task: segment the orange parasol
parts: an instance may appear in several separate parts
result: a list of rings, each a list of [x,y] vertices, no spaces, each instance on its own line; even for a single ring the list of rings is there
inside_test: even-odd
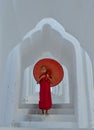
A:
[[[43,66],[43,65],[47,67],[47,69],[49,72],[52,78],[52,80],[51,87],[55,86],[61,82],[64,76],[64,72],[63,68],[56,60],[48,58],[46,58],[39,60],[34,66],[33,73],[35,80],[38,81],[38,79],[41,74],[41,66]]]

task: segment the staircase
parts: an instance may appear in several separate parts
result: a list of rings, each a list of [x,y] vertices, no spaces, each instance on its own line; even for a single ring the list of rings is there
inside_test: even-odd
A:
[[[22,127],[31,128],[41,128],[39,129],[46,128],[55,128],[53,129],[62,128],[77,128],[77,124],[76,119],[74,112],[74,110],[70,104],[62,104],[64,105],[58,104],[53,104],[52,109],[49,110],[49,114],[47,115],[42,115],[40,110],[38,109],[37,104],[36,104],[32,106],[31,105],[31,110],[26,108],[30,108],[30,104],[24,104],[23,107],[25,109],[20,110],[18,114],[16,116],[15,121],[12,125],[14,126],[12,127],[20,127],[24,128]]]

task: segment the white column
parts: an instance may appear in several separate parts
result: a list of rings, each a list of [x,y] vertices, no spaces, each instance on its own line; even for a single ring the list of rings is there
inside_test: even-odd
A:
[[[69,87],[69,79],[68,75],[69,77],[67,68],[64,67],[64,73],[65,77],[64,75],[64,81],[62,83],[62,90],[63,102],[65,103],[69,103],[70,101]]]
[[[85,77],[83,70],[82,56],[82,52],[81,48],[79,44],[77,44],[75,49],[76,51],[76,65],[77,69],[76,67],[77,73],[76,71],[77,75],[77,83],[76,90],[77,88],[76,92],[77,96],[76,94],[77,97],[75,97],[77,100],[76,109],[78,121],[78,127],[81,128],[88,128],[89,124],[88,123],[88,109],[87,102],[86,91],[85,84],[84,75]]]
[[[89,119],[90,125],[93,129],[94,127],[94,88],[93,77],[93,73],[92,64],[90,59],[87,53],[85,52],[84,51],[84,55],[83,59],[84,57],[84,62],[86,66],[85,69],[86,67],[85,73],[87,74],[85,80],[86,78],[86,87],[87,91],[88,105],[89,113],[88,111],[89,115]]]
[[[24,73],[23,78],[23,84],[22,89],[23,93],[22,98],[24,99],[21,99],[25,102],[28,102],[29,90],[30,83],[29,80],[29,68],[27,68],[25,69],[23,75]]]

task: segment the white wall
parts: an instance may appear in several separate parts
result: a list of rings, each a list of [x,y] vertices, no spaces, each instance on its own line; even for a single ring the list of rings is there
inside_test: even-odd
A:
[[[23,0],[1,0],[0,3],[1,9],[0,13],[1,12],[0,17],[2,21],[2,42],[3,46],[2,46],[5,51],[3,51],[4,59],[6,59],[7,55],[12,48],[21,41],[22,37],[36,25],[42,18],[47,17],[51,17],[55,19],[63,25],[67,32],[71,33],[72,35],[76,37],[84,48],[89,54],[92,60],[92,61],[94,65],[94,58],[93,60],[94,55],[93,50],[94,46],[93,43],[94,25],[93,26],[94,20],[93,14],[94,10],[94,1],[92,0],[27,0],[29,1]]]
[[[0,3],[0,63],[0,96],[3,90],[3,84],[2,86],[3,81],[4,69],[6,64],[6,60],[9,53],[13,47],[19,43],[24,35],[29,31],[34,28],[34,27],[42,18],[47,17],[51,17],[55,19],[61,24],[63,25],[67,32],[68,32],[78,39],[81,44],[81,45],[88,53],[92,61],[93,65],[93,70],[94,68],[94,45],[93,41],[94,41],[93,37],[94,33],[94,14],[93,16],[94,8],[94,0],[1,0]],[[0,100],[2,100],[1,97]]]

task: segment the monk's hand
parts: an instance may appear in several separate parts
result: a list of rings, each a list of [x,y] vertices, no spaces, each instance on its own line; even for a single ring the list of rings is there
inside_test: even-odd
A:
[[[47,79],[51,80],[50,81],[51,83],[52,79],[49,75],[48,73],[47,75]]]
[[[49,80],[49,75],[47,73],[47,77]]]

